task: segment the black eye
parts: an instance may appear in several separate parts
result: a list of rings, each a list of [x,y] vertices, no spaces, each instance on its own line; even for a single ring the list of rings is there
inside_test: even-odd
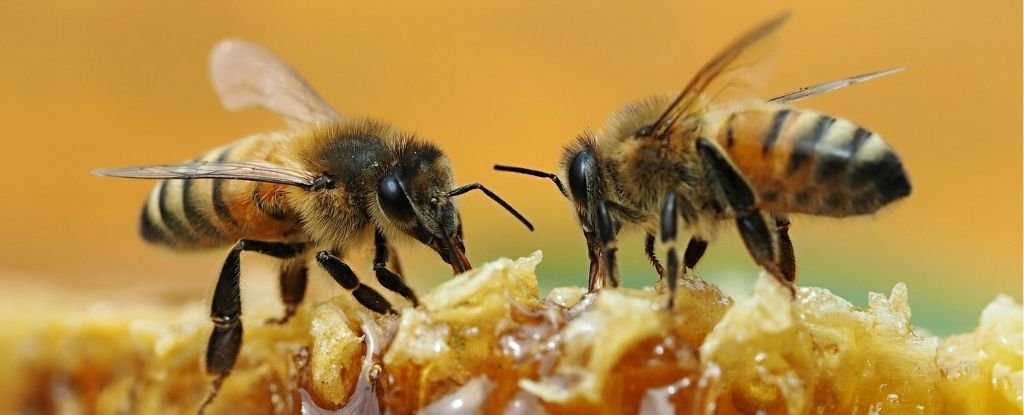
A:
[[[597,162],[591,150],[587,149],[577,154],[573,159],[569,168],[568,174],[570,191],[575,200],[583,202],[587,200],[588,196],[588,188],[594,185],[595,177],[597,173]],[[593,182],[589,185],[588,186],[588,182]]]
[[[415,214],[410,201],[401,184],[397,177],[389,175],[382,180],[378,187],[378,197],[382,208],[387,215],[395,219],[407,220],[413,218]]]
[[[639,138],[649,137],[653,134],[654,126],[652,125],[645,125],[637,130],[634,134],[634,137]]]

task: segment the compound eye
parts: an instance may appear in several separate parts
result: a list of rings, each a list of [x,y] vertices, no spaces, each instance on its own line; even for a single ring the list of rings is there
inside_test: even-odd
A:
[[[591,150],[587,149],[578,153],[573,159],[568,170],[569,187],[574,199],[581,202],[585,202],[588,198],[589,188],[596,183],[592,183],[596,177],[597,162]]]
[[[389,175],[382,180],[378,187],[378,196],[381,207],[387,215],[395,219],[404,220],[408,220],[414,218],[415,214],[409,198],[397,177]]]

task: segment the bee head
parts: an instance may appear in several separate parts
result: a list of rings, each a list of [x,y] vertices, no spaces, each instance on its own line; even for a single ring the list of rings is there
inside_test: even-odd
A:
[[[549,179],[553,182],[561,193],[572,202],[580,223],[588,238],[594,237],[596,228],[595,223],[597,203],[604,191],[604,172],[598,159],[596,151],[596,141],[593,135],[588,131],[578,136],[576,141],[565,149],[560,169],[561,175],[523,167],[504,165],[494,165],[495,170],[522,174]],[[562,178],[568,179],[568,189],[563,185]]]
[[[453,198],[448,194],[453,186],[453,173],[449,163],[440,153],[410,152],[410,160],[401,160],[388,171],[379,182],[376,193],[378,203],[384,215],[393,227],[435,250],[445,262],[452,265],[454,273],[460,273],[472,268],[465,254],[465,247],[462,237],[462,227],[460,217]]]
[[[471,266],[465,255],[461,217],[455,203],[456,197],[472,190],[480,190],[511,213],[532,231],[533,227],[524,217],[490,190],[478,183],[455,187],[453,170],[449,161],[438,149],[426,143],[411,141],[406,143],[393,166],[382,175],[376,190],[376,199],[384,218],[391,228],[406,234],[435,250],[445,262],[451,265],[455,274],[470,270]]]

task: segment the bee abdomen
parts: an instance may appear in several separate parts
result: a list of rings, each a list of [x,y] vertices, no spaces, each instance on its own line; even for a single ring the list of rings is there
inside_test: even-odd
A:
[[[759,194],[762,208],[769,211],[803,213],[838,217],[872,213],[893,201],[909,195],[911,186],[899,156],[877,135],[848,121],[812,111],[769,105],[730,114],[718,135],[718,140],[741,172]]]
[[[219,246],[231,241],[231,233],[214,223],[211,218],[213,210],[208,200],[197,194],[196,190],[202,184],[195,180],[161,180],[152,191],[142,211],[139,230],[142,237],[146,241],[179,249],[198,249]]]
[[[239,226],[224,204],[223,195],[219,192],[222,186],[221,179],[211,180],[162,180],[154,187],[142,210],[139,229],[141,237],[148,242],[167,246],[177,249],[199,249],[220,246],[235,241],[239,232]],[[225,161],[230,152],[230,147],[210,152],[199,159]]]
[[[153,189],[143,208],[139,230],[144,240],[176,249],[192,250],[224,246],[243,238],[275,241],[293,237],[300,225],[297,218],[285,204],[281,185],[216,178],[210,179],[161,180]],[[275,138],[267,135],[254,135],[206,153],[197,161],[268,161],[275,146]]]

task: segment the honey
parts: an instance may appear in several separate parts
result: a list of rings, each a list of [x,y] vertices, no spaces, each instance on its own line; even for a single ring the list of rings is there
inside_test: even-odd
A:
[[[823,414],[836,413],[961,414],[1020,413],[1022,405],[1022,307],[1006,296],[998,298],[985,309],[975,332],[941,339],[913,330],[906,286],[898,283],[889,295],[870,294],[868,307],[862,310],[822,288],[800,287],[795,299],[771,277],[760,276],[752,297],[734,302],[713,285],[694,277],[681,280],[673,311],[666,310],[667,297],[660,285],[644,290],[606,288],[592,295],[577,287],[558,288],[541,299],[534,271],[541,258],[538,253],[519,260],[500,259],[450,280],[421,297],[421,306],[394,316],[375,316],[345,294],[326,302],[303,305],[293,322],[283,326],[257,324],[258,312],[248,317],[241,358],[208,413],[325,414],[421,413],[426,414],[614,414],[631,413],[654,414]],[[62,319],[22,331],[18,337],[0,337],[0,346],[13,351],[13,370],[0,376],[0,385],[18,393],[1,399],[0,412],[149,413],[194,413],[210,384],[202,369],[201,358],[209,328],[200,307],[189,305]]]

